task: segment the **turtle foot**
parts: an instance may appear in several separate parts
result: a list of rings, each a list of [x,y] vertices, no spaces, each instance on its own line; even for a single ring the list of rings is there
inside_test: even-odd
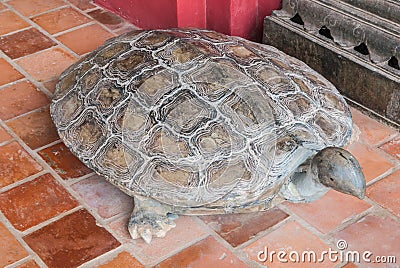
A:
[[[178,216],[168,211],[168,207],[154,200],[150,199],[141,199],[135,198],[135,208],[129,220],[128,226],[128,230],[130,234],[133,239],[143,238],[146,243],[150,243],[153,237],[164,237],[168,231],[175,227],[176,225],[174,221]]]

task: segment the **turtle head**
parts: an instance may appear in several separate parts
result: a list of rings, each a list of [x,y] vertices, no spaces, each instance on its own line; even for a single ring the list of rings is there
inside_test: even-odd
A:
[[[365,195],[366,185],[365,178],[363,174],[359,163],[351,153],[341,148],[335,147],[327,147],[319,152],[312,158],[311,169],[314,175],[313,178],[325,186],[346,194],[352,195],[361,199],[363,199]]]

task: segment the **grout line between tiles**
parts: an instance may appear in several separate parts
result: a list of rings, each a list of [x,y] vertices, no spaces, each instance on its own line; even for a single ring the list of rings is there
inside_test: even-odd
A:
[[[197,217],[195,217],[195,222],[197,222],[209,235],[213,237],[221,244],[242,261],[251,267],[254,266],[255,262],[248,258],[246,254],[243,250],[245,243],[247,246],[247,242],[250,244],[259,239],[260,237],[265,235],[266,231],[268,232],[274,227],[287,219],[287,218],[273,226],[264,231],[262,231],[258,233],[253,237],[247,241],[239,245],[236,247],[234,247],[217,233],[207,224],[204,221]]]
[[[114,36],[116,35],[112,32],[112,30],[107,27],[86,13],[90,12],[88,11],[83,11],[78,8],[72,4],[68,2],[72,8],[86,17],[92,20],[97,24],[103,28],[105,30],[110,33]],[[62,1],[66,2],[68,1],[64,0]],[[98,7],[97,4],[96,6]],[[125,21],[124,18],[123,20]],[[94,11],[94,8],[93,9]]]
[[[35,28],[30,24],[26,26],[26,27],[15,30],[2,35],[0,35],[2,37],[6,37],[17,33],[22,32],[26,30],[30,30],[28,29]]]
[[[129,215],[133,212],[129,211],[131,212],[121,212],[108,218],[104,219],[105,224],[109,225],[110,224],[115,221],[123,217],[128,216],[129,218]]]
[[[377,206],[371,205],[371,207],[365,210],[358,214],[352,216],[346,219],[340,224],[338,225],[333,229],[328,232],[324,235],[327,240],[333,245],[334,245],[334,240],[333,236],[337,233],[345,229],[351,225],[359,221],[368,215],[372,215],[375,210]]]
[[[361,141],[357,142],[362,145],[365,145],[365,147],[375,152],[379,155],[386,159],[396,167],[396,166],[400,164],[400,162],[396,157],[389,154],[385,152],[385,151],[380,148],[375,146],[376,145],[372,145],[367,142],[359,142]]]
[[[117,255],[124,251],[124,247],[121,242],[121,245],[116,248],[112,249],[109,251],[105,253],[78,266],[78,268],[82,268],[97,267],[105,263],[110,260],[114,259]]]
[[[263,237],[282,227],[282,226],[287,224],[289,222],[293,221],[293,220],[290,214],[284,211],[289,216],[284,219],[276,224],[265,230],[261,231],[247,241],[237,246],[235,249],[239,249],[242,250],[246,248],[248,246],[252,244]],[[274,208],[278,208],[282,210],[283,211],[277,204]]]
[[[43,84],[37,81],[29,74],[19,65],[13,60],[5,54],[0,50],[0,56],[4,58],[10,65],[19,72],[23,75],[24,75],[26,80],[33,84],[34,86],[40,90],[50,98],[51,98],[52,94],[47,88],[45,88]],[[54,46],[51,48],[55,48]]]
[[[152,267],[153,267],[171,257],[188,248],[201,241],[205,239],[210,235],[206,233],[200,236],[195,239],[191,240],[185,244],[179,247],[162,257],[153,262],[148,263],[145,265]],[[141,262],[143,263],[147,263],[142,261],[144,260],[138,256],[139,257]]]
[[[123,247],[123,251],[125,251],[127,252],[141,263],[144,265],[145,262],[139,257],[141,256],[137,254],[132,248],[134,247],[133,242],[133,240],[128,242],[127,242],[115,232],[110,228],[106,230],[109,231],[117,240],[121,245]],[[101,257],[105,255],[104,254],[97,257],[99,258],[103,258]],[[108,261],[111,259],[106,259],[104,262],[108,260]],[[149,265],[145,265],[146,267]],[[105,256],[104,258],[106,258]],[[108,224],[107,225],[108,227]]]
[[[47,52],[59,47],[58,44],[54,44],[54,45],[47,48],[45,48],[41,50],[31,53],[27,55],[22,56],[14,59],[10,58],[10,60],[14,61],[18,66],[19,64],[17,63],[21,60],[23,60],[32,56],[35,56],[40,54],[44,52]],[[39,81],[36,82],[40,83]]]
[[[122,236],[119,235],[118,232],[114,231],[109,225],[115,221],[120,219],[123,219],[129,213],[119,213],[121,214],[117,214],[114,220],[114,221],[105,221],[104,226],[107,226],[107,231],[109,231],[121,244],[125,244],[130,242],[126,242],[126,239]]]
[[[367,188],[372,185],[378,182],[394,173],[399,170],[400,170],[400,165],[397,164],[395,167],[391,168],[385,172],[375,178],[371,180],[366,184]]]
[[[384,124],[394,130],[399,131],[400,124],[393,121],[389,119],[384,117],[376,112],[365,106],[345,96],[343,96],[346,101],[350,106],[355,108],[361,112],[362,114],[366,115],[370,118],[374,119],[374,120]],[[373,117],[370,116],[373,115]]]
[[[12,86],[19,83],[24,82],[31,82],[25,77],[22,78],[17,80],[16,80],[6,84],[4,84],[0,86],[0,91],[4,89]],[[0,51],[0,57],[1,55],[1,49]],[[12,67],[14,67],[13,65]]]
[[[304,228],[310,232],[318,238],[325,244],[333,249],[337,248],[336,247],[333,236],[336,233],[346,228],[350,225],[362,219],[372,211],[373,207],[370,208],[358,214],[348,218],[345,222],[343,222],[328,233],[324,233],[320,231],[315,227],[309,223],[304,219],[293,212],[283,204],[279,204],[280,208],[287,213],[298,223]],[[336,265],[341,265],[340,263]]]
[[[94,172],[90,172],[90,173],[84,175],[80,177],[63,180],[70,186],[72,186],[72,185],[84,180],[95,175],[98,175]]]
[[[14,141],[16,141],[11,138],[10,140],[7,140],[0,143],[0,147],[3,146],[7,145],[13,142]]]
[[[27,243],[23,240],[21,232],[17,231],[13,226],[3,214],[0,210],[0,222],[4,224],[4,225],[7,229],[27,252],[29,255],[33,257],[36,263],[42,267],[47,267],[35,251],[32,250]]]
[[[51,175],[55,178],[58,183],[63,186],[70,195],[78,202],[78,206],[76,207],[71,210],[76,211],[80,209],[84,209],[89,212],[88,213],[92,215],[96,222],[96,224],[98,224],[117,239],[117,238],[112,231],[112,229],[108,226],[103,218],[97,213],[96,209],[89,206],[87,204],[83,198],[71,187],[72,185],[67,181],[62,179],[45,161],[41,159],[44,163],[43,164],[46,168],[50,170]],[[56,220],[55,217],[54,217],[48,220],[46,225],[49,224],[57,220],[62,218],[64,216],[70,214],[68,211],[55,216],[58,218]],[[90,176],[90,173],[85,176]],[[35,226],[31,228],[35,228],[37,226]],[[45,225],[41,226],[41,227],[45,226]]]
[[[369,202],[372,206],[373,204],[374,209],[372,215],[384,216],[388,216],[393,219],[397,222],[400,223],[400,218],[388,209],[384,207],[380,204],[369,198],[368,199]]]
[[[44,168],[43,172],[46,173],[46,172],[51,174],[59,184],[63,186],[70,195],[79,203],[79,207],[86,209],[96,220],[96,222],[100,223],[105,229],[109,230],[103,220],[92,208],[88,207],[84,201],[79,195],[79,194],[74,191],[69,184],[58,175],[42,158],[27,145],[14,133],[12,131],[10,133],[21,146]],[[8,127],[4,122],[0,121],[0,125],[8,131],[11,131]],[[46,221],[46,225],[50,223],[55,221],[56,216]],[[35,226],[34,226],[28,230],[34,230]],[[66,215],[67,212],[64,212],[64,215]]]
[[[17,181],[11,184],[4,186],[0,189],[0,193],[3,193],[8,191],[12,189],[28,182],[32,181],[41,176],[48,173],[48,171],[43,169],[44,170],[39,171],[39,172],[29,176],[23,179]]]
[[[46,105],[39,107],[35,109],[31,110],[27,112],[16,116],[3,121],[6,125],[9,123],[19,119],[25,116],[27,116],[33,114],[37,112],[40,112],[49,108],[50,104],[46,104]],[[31,150],[35,150],[37,149],[33,149]]]
[[[58,40],[57,38],[65,34],[70,33],[77,30],[90,26],[98,24],[96,21],[90,21],[83,24],[78,25],[71,28],[69,28],[65,30],[55,33],[52,35],[54,38]],[[82,56],[80,55],[75,52],[73,53],[76,53],[79,58]],[[60,40],[59,42],[61,42]]]
[[[63,49],[73,56],[76,60],[83,56],[76,53],[71,49],[58,40],[54,35],[52,35],[46,31],[37,24],[16,10],[10,5],[6,4],[5,6],[10,10],[14,12],[32,27],[23,28],[17,31],[25,30],[28,28],[34,28],[36,29],[58,45],[59,47]],[[85,17],[86,17],[93,21],[67,30],[61,33],[66,33],[89,25],[93,25],[97,24],[113,36],[117,35],[111,30],[104,25],[98,22],[93,18],[72,4],[64,0],[62,1],[66,4],[62,6],[42,13],[43,14],[49,12],[69,6]],[[13,67],[27,78],[33,84],[38,88],[50,98],[54,95],[41,83],[37,81],[32,77],[21,67],[12,59],[0,51],[0,56],[3,56]],[[28,56],[45,51],[49,49],[53,49],[58,46],[53,46],[52,47],[27,55]],[[15,60],[23,59],[25,57],[21,57]],[[97,7],[92,9],[97,9]],[[38,14],[33,15],[37,16]]]
[[[393,134],[386,138],[373,145],[374,147],[379,148],[386,143],[387,143],[395,139],[400,136],[400,134],[398,133],[394,133],[396,134]]]
[[[5,266],[4,268],[16,268],[25,263],[33,259],[32,258],[30,255],[27,256],[17,261],[12,263]]]
[[[32,150],[37,153],[38,153],[43,150],[53,146],[57,144],[58,144],[62,143],[61,139],[57,139],[59,140],[54,141],[42,146]]]
[[[48,10],[28,16],[24,16],[29,19],[32,20],[37,17],[44,15],[48,13],[54,12],[62,9],[70,7],[69,6],[69,4],[65,3],[65,4]]]
[[[79,205],[69,210],[62,212],[47,220],[43,221],[40,223],[25,230],[21,231],[22,236],[26,236],[34,232],[59,220],[64,217],[80,210],[84,208],[81,203]]]
[[[7,4],[6,5],[7,7],[14,12],[19,16],[26,22],[30,25],[35,28],[40,32],[57,44],[65,50],[76,58],[77,58],[80,56],[59,41],[37,24],[28,18],[24,16],[18,11],[14,9],[11,5]]]

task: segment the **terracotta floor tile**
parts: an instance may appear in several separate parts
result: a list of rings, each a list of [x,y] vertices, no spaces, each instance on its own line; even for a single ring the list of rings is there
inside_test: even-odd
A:
[[[39,0],[12,0],[7,2],[22,14],[22,15],[26,16],[30,16],[44,12],[67,4],[61,0],[45,0],[47,1]]]
[[[0,119],[7,120],[19,115],[26,113],[33,110],[44,106],[50,103],[50,101],[46,95],[35,87],[34,85],[27,81],[23,81],[4,88],[0,92],[0,97],[2,104],[0,108]]]
[[[365,144],[359,143],[354,143],[349,145],[348,149],[356,158],[359,162],[361,166],[367,182],[371,181],[373,179],[382,174],[394,166],[394,164],[377,152],[378,149],[374,149],[368,148]]]
[[[59,79],[55,79],[48,81],[43,83],[43,84],[46,88],[47,89],[52,93],[54,93],[56,84],[57,84],[58,80]]]
[[[35,251],[48,267],[75,267],[105,253],[119,246],[119,242],[109,233],[105,229],[98,226],[95,219],[85,210],[79,210],[56,221],[24,237],[24,239],[31,248]]]
[[[9,121],[8,120],[7,124],[25,143],[33,149],[36,149],[59,139],[56,129],[50,117],[49,108],[47,107],[31,113]]]
[[[78,29],[74,31],[63,34],[56,38],[76,53],[81,55],[89,52],[95,49],[99,46],[106,40],[112,37],[113,35],[105,30],[101,26],[94,24]]]
[[[77,178],[83,176],[92,172],[92,170],[85,166],[79,159],[75,157],[67,147],[63,143],[59,143],[52,146],[42,150],[38,152],[41,157],[64,179],[68,179]]]
[[[28,256],[28,254],[24,248],[22,246],[9,231],[1,222],[0,225],[0,238],[1,236],[0,243],[0,267],[4,267],[27,256]]]
[[[90,208],[95,210],[102,218],[107,219],[113,216],[123,213],[131,213],[133,209],[133,198],[127,195],[107,181],[104,178],[97,175],[93,176],[72,185],[72,187],[81,197],[89,206]]]
[[[400,136],[386,143],[380,147],[383,150],[389,154],[400,159]]]
[[[381,180],[371,186],[367,188],[367,196],[381,205],[399,217],[400,217],[400,171],[398,171]]]
[[[134,252],[140,259],[139,261],[145,265],[151,264],[160,260],[178,249],[183,247],[192,241],[196,240],[205,235],[205,232],[202,227],[197,224],[190,216],[180,216],[176,221],[176,227],[169,231],[164,238],[153,238],[151,244],[146,244],[142,239],[132,240],[127,230],[128,216],[124,216],[110,223],[109,226],[124,243],[130,242],[134,243],[132,247]]]
[[[14,59],[34,53],[48,48],[57,44],[33,27],[7,36],[0,37],[0,49],[7,55],[11,58]],[[29,42],[26,41],[29,40]]]
[[[2,26],[0,29],[0,35],[2,35],[21,29],[25,28],[29,26],[30,25],[12,11],[5,11],[1,13],[0,14],[0,25]]]
[[[310,203],[304,204],[297,204],[286,202],[285,205],[292,211],[323,233],[327,233],[340,225],[343,221],[364,211],[370,207],[370,205],[364,201],[354,197],[331,190],[320,199]]]
[[[306,262],[302,263],[300,262],[296,263],[290,260],[288,256],[291,251],[296,251],[301,256],[302,252],[307,251],[315,251],[318,260],[322,251],[328,250],[329,246],[327,245],[317,237],[305,229],[296,222],[289,222],[284,225],[256,241],[245,248],[244,247],[244,252],[248,255],[250,259],[261,264],[266,265],[269,267],[333,267],[335,264],[326,260],[323,262]],[[271,251],[279,252],[283,250],[287,254],[284,258],[289,262],[283,263],[278,261],[276,253],[272,260],[269,258]],[[258,261],[258,254],[261,258],[265,258],[265,254],[260,254],[260,251],[267,252],[268,250],[268,257],[265,261],[262,259]]]
[[[122,19],[118,16],[108,11],[100,9],[98,9],[87,13],[89,15],[102,24],[106,26],[110,29],[115,29],[119,27],[123,24],[124,24],[124,20]]]
[[[267,211],[254,213],[242,214],[213,215],[207,216],[201,216],[200,218],[229,243],[234,247],[235,247],[247,241],[258,233],[271,227],[288,217],[286,213],[276,208],[274,208]]]
[[[4,142],[12,139],[12,136],[8,133],[7,132],[4,128],[0,127],[0,143],[3,143]]]
[[[361,112],[353,108],[351,108],[354,123],[357,125],[361,132],[360,139],[372,145],[376,144],[386,139],[395,134],[397,134],[395,130],[365,115]]]
[[[117,255],[114,259],[107,263],[99,266],[97,267],[102,268],[140,268],[144,267],[139,261],[126,252],[121,252],[121,253]]]
[[[76,59],[65,51],[57,47],[52,49],[41,52],[31,55],[25,57],[16,61],[19,65],[35,79],[40,82],[43,81],[53,80],[59,76],[61,72],[74,63]]]
[[[19,268],[39,268],[41,267],[37,264],[36,263],[34,260],[30,260],[16,267]]]
[[[96,5],[92,4],[90,0],[69,0],[70,3],[74,5],[78,8],[82,10],[86,10],[91,9],[96,7]]]
[[[129,243],[133,240],[132,239],[129,234],[127,228],[127,226],[130,214],[127,214],[115,220],[108,224],[108,226],[116,235],[119,240],[120,241],[124,243]]]
[[[12,142],[2,146],[0,146],[0,188],[25,178],[38,172],[43,169],[20,145],[16,142]]]
[[[376,256],[396,256],[397,262],[397,266],[395,265],[390,266],[389,264],[379,266],[374,263],[369,263],[361,262],[360,267],[398,267],[398,262],[400,259],[400,223],[388,217],[381,218],[373,215],[370,215],[366,217],[335,234],[335,241],[344,240],[347,242],[347,251],[357,251],[361,254],[366,251],[371,251],[373,255],[369,258],[374,261]]]
[[[77,201],[66,191],[64,187],[58,184],[50,174],[45,174],[31,181],[27,182],[8,191],[0,194],[0,207],[2,212],[16,229],[23,231],[55,216],[63,212],[70,210],[78,205]]]
[[[221,268],[240,267],[249,267],[237,257],[233,253],[218,242],[212,237],[210,236],[205,239],[200,241],[167,259],[156,266],[157,268],[184,267],[198,268],[207,267],[217,267]]]
[[[15,69],[4,59],[0,58],[0,86],[6,84],[20,79],[24,77],[22,74],[21,74]],[[1,39],[0,37],[0,41],[1,43]],[[1,46],[0,48],[1,50]]]
[[[75,10],[70,7],[66,7],[68,8],[63,8],[55,11],[43,14],[36,17],[32,18],[33,21],[44,29],[51,34],[54,34],[77,26],[86,23],[90,22],[91,20]]]

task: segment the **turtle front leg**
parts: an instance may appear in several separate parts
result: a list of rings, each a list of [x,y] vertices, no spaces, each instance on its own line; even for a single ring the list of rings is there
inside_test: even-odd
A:
[[[150,243],[153,236],[158,237],[164,237],[168,231],[175,227],[176,225],[174,221],[178,216],[172,212],[171,207],[165,204],[161,204],[161,203],[153,199],[140,196],[134,196],[134,209],[129,220],[128,226],[128,230],[130,234],[133,239],[143,238],[146,243]]]

